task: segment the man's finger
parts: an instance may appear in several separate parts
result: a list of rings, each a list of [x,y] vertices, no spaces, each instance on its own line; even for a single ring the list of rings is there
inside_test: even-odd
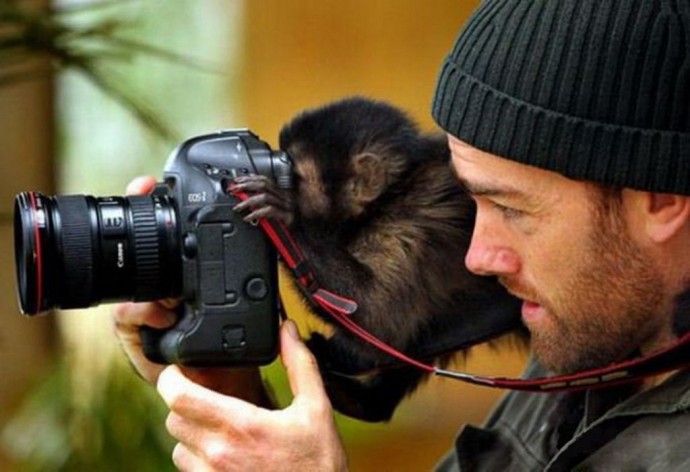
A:
[[[252,404],[236,398],[223,395],[202,386],[192,381],[183,374],[178,366],[171,365],[165,368],[158,378],[157,385],[157,390],[170,409],[181,416],[204,424],[211,427],[227,424],[229,419],[240,424],[249,416],[256,417],[260,414],[261,409]]]
[[[177,469],[181,472],[203,472],[213,470],[200,459],[197,452],[183,443],[178,443],[175,447],[172,454],[172,460]]]
[[[149,176],[141,176],[135,178],[127,185],[126,190],[126,195],[141,195],[150,193],[156,185],[156,178]]]
[[[294,395],[295,401],[302,399],[312,402],[327,399],[322,381],[316,360],[312,354],[301,340],[295,324],[292,320],[287,320],[281,328],[281,357],[287,371],[288,378],[291,389]]]
[[[137,303],[127,302],[116,305],[113,311],[113,316],[117,330],[138,330],[140,326],[149,326],[153,328],[162,329],[170,327],[176,320],[176,316],[174,312],[164,308],[161,304],[154,302],[145,302]]]

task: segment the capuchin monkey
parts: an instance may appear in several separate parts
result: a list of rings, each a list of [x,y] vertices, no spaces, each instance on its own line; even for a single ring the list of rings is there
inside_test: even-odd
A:
[[[385,103],[361,98],[350,98],[299,114],[280,131],[280,145],[293,159],[295,188],[281,191],[265,176],[247,176],[236,179],[237,188],[250,194],[250,198],[236,207],[249,220],[266,217],[284,220],[312,268],[321,287],[356,301],[359,309],[350,318],[378,338],[415,359],[446,365],[451,353],[519,328],[519,304],[492,279],[475,276],[466,269],[464,261],[471,237],[475,212],[473,202],[455,179],[449,167],[450,155],[445,136],[423,134],[403,112]],[[345,414],[368,421],[388,421],[401,399],[415,389],[428,373],[403,364],[352,335],[316,305],[312,310],[335,329],[331,337],[314,332],[306,342],[318,361],[333,407]]]

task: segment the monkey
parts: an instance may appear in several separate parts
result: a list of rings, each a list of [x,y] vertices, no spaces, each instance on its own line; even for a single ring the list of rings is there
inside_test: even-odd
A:
[[[475,212],[474,202],[451,173],[449,147],[442,133],[422,133],[405,112],[385,102],[361,97],[350,97],[299,113],[280,130],[279,147],[293,159],[294,189],[281,191],[269,178],[253,175],[238,178],[234,185],[251,196],[234,208],[249,220],[267,217],[285,222],[323,288],[357,301],[359,307],[350,318],[375,336],[413,358],[446,365],[453,352],[520,328],[519,303],[493,279],[470,274],[464,263],[473,228]],[[333,408],[349,416],[372,422],[389,420],[402,399],[414,391],[429,373],[393,361],[389,355],[356,338],[316,305],[312,310],[335,330],[330,338],[314,331],[305,342],[317,359]]]

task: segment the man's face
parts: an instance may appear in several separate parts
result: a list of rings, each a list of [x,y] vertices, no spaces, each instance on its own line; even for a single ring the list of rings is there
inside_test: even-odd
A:
[[[603,196],[590,185],[565,178],[559,174],[524,165],[483,152],[451,137],[452,166],[459,179],[468,189],[477,205],[477,220],[466,262],[470,270],[481,275],[495,275],[510,292],[523,300],[522,317],[531,334],[533,351],[542,364],[553,371],[566,373],[608,365],[652,344],[664,329],[665,314],[671,309],[658,268],[649,250],[636,242],[627,222],[629,217],[624,203],[602,204]]]

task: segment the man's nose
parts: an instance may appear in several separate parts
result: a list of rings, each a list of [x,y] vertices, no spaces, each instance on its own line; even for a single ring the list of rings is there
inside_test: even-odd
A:
[[[520,261],[518,255],[515,250],[511,248],[492,230],[476,225],[473,234],[470,246],[466,255],[465,260],[466,267],[472,272],[478,275],[513,275],[519,272],[520,268]]]

